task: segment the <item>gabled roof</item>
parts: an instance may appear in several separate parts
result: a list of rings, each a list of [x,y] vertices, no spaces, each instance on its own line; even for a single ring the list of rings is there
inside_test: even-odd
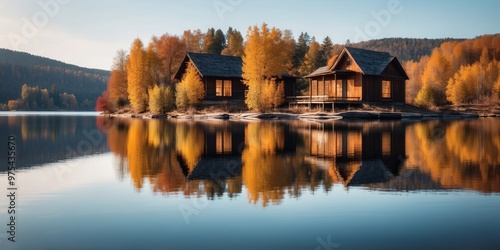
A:
[[[187,63],[187,59],[191,60],[194,64],[198,71],[202,77],[207,77],[211,76],[216,77],[233,77],[237,78],[242,76],[242,61],[241,57],[231,56],[227,56],[215,54],[197,53],[192,52],[188,52],[184,60],[183,64]],[[185,65],[181,65],[181,66],[176,74],[176,78],[181,78],[183,72],[179,72],[185,70]]]
[[[345,47],[336,61],[333,65],[331,69],[335,69],[335,68],[340,60],[346,53],[350,55],[361,70],[364,75],[380,75],[395,57],[390,55],[389,53],[356,48],[350,47]]]
[[[345,47],[340,54],[335,60],[331,67],[321,67],[305,77],[311,77],[331,74],[335,72],[339,72],[341,70],[336,70],[337,66],[346,55],[353,59],[355,63],[359,66],[362,74],[367,75],[381,75],[386,68],[394,61],[396,65],[405,77],[408,78],[404,70],[399,62],[395,56],[393,56],[386,52],[381,52],[351,47]]]

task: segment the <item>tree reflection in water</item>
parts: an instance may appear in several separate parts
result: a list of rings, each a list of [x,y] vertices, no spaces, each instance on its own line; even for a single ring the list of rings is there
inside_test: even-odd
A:
[[[300,121],[284,122],[241,122],[237,121],[203,122],[172,120],[144,120],[108,118],[100,127],[107,135],[110,150],[119,158],[118,168],[122,176],[129,174],[135,188],[140,192],[145,181],[149,182],[154,192],[190,196],[206,196],[211,199],[225,195],[234,197],[241,193],[244,185],[251,203],[259,203],[263,205],[278,204],[286,197],[299,197],[303,191],[314,192],[321,189],[327,192],[336,184],[347,188],[355,186],[392,191],[425,190],[435,190],[452,188],[474,190],[488,193],[500,191],[499,155],[500,145],[500,133],[498,129],[499,120],[443,121],[431,121],[414,123],[398,122],[338,122],[312,123]]]

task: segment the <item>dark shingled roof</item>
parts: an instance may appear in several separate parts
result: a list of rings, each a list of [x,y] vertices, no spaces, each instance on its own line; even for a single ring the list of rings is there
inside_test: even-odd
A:
[[[328,66],[324,66],[322,67],[321,67],[317,69],[313,72],[310,74],[304,77],[310,77],[323,75],[331,73],[328,68],[329,68]]]
[[[349,53],[365,75],[380,75],[389,64],[395,57],[390,55],[389,53],[362,49],[350,47],[346,47],[347,53]]]
[[[195,65],[202,77],[212,76],[213,77],[233,77],[237,78],[242,76],[242,61],[241,57],[231,56],[227,56],[214,54],[196,53],[190,52],[186,54],[192,61]]]

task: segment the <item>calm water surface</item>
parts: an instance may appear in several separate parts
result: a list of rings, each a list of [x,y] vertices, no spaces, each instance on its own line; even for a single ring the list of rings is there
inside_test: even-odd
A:
[[[0,249],[497,249],[500,244],[500,119],[382,122],[339,121],[331,122],[271,122],[171,121],[98,118],[95,113],[65,114],[0,113],[0,163]],[[9,208],[7,173],[7,143],[9,135],[16,136],[16,243],[8,241]]]

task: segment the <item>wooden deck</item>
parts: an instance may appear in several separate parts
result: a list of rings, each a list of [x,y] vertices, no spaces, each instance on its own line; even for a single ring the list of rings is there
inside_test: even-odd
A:
[[[335,97],[323,95],[319,96],[297,96],[287,97],[287,102],[290,104],[307,104],[312,103],[316,104],[329,103],[357,103],[361,102],[361,97]]]

